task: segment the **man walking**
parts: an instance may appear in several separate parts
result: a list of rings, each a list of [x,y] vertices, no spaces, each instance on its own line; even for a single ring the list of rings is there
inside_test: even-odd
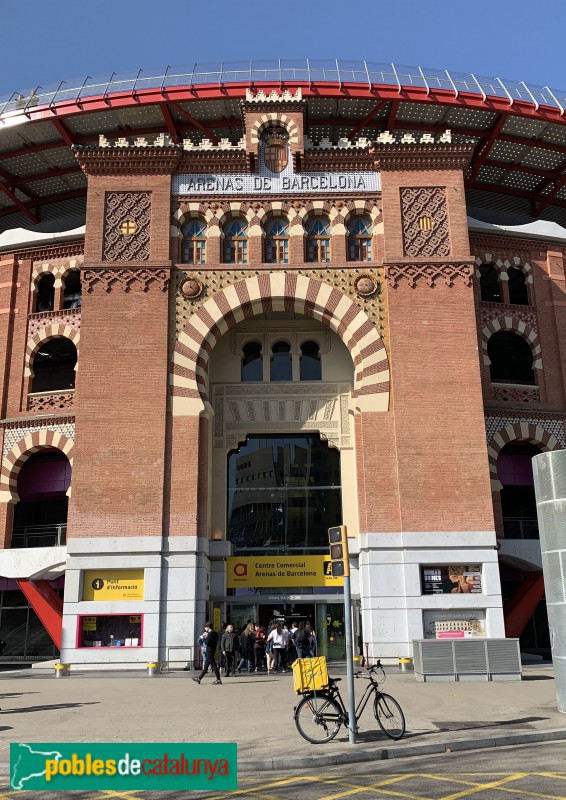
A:
[[[206,647],[204,655],[204,664],[201,674],[197,677],[191,679],[199,684],[207,672],[210,665],[215,673],[216,679],[212,684],[221,684],[220,673],[215,659],[215,655],[219,638],[218,633],[214,630],[212,621],[206,621],[204,628],[207,635],[205,641]]]
[[[236,674],[236,666],[235,659],[239,644],[239,637],[235,632],[232,624],[228,623],[226,627],[226,631],[222,637],[220,648],[225,660],[225,677],[229,677],[231,673],[234,677]]]

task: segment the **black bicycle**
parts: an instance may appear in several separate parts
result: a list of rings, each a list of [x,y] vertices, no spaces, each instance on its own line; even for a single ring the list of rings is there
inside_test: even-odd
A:
[[[303,698],[294,709],[294,721],[301,736],[309,742],[315,744],[329,742],[337,735],[342,725],[349,729],[349,715],[336,684],[342,679],[330,679],[328,688],[317,691],[310,691],[303,693]],[[375,665],[366,668],[366,674],[359,672],[355,673],[355,678],[365,678],[369,681],[355,711],[355,732],[358,733],[358,722],[371,696],[374,696],[373,708],[375,718],[382,731],[393,740],[402,739],[406,728],[404,714],[398,702],[391,696],[381,691],[379,687],[380,682],[375,676],[379,669],[382,675],[382,684],[385,679],[385,672],[379,660]]]

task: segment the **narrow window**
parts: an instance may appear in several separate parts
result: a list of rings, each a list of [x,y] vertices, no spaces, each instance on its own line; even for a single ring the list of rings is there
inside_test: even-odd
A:
[[[243,382],[263,381],[263,361],[261,351],[261,343],[253,341],[246,344],[243,349],[241,380]]]
[[[522,270],[511,266],[507,271],[509,280],[508,284],[509,288],[509,299],[511,304],[525,305],[529,305],[529,299],[525,276]]]
[[[246,223],[240,219],[231,219],[224,226],[224,263],[243,264],[247,264],[247,243],[248,229]]]
[[[322,379],[321,372],[321,363],[318,344],[313,341],[307,341],[301,345],[300,372],[300,381],[316,381]]]
[[[481,300],[487,302],[502,302],[501,288],[499,281],[499,273],[492,264],[483,264],[479,266],[480,280]]]
[[[270,380],[275,382],[280,381],[292,381],[292,365],[291,348],[289,344],[285,342],[278,342],[272,346],[272,354],[270,366]]]
[[[82,303],[82,294],[80,272],[79,270],[72,270],[66,277],[64,286],[63,309],[80,308]]]
[[[54,308],[54,276],[50,273],[49,273],[42,276],[37,283],[37,295],[35,307],[35,312],[41,312],[52,311]]]
[[[505,383],[529,385],[536,385],[533,367],[533,355],[531,349],[525,340],[518,335],[508,331],[500,331],[491,336],[488,343],[488,355],[491,362],[490,369],[492,383]]]
[[[366,262],[372,260],[371,249],[371,221],[369,217],[365,216],[356,216],[351,218],[348,224],[348,240],[349,260],[356,262]]]
[[[182,263],[193,264],[198,265],[205,264],[206,248],[206,224],[203,220],[197,219],[193,219],[184,225],[182,231],[183,236],[182,249]]]
[[[312,217],[306,224],[307,238],[307,262],[316,263],[328,263],[330,260],[330,223],[327,217],[323,216]]]
[[[67,391],[75,388],[75,367],[77,360],[77,353],[74,343],[64,337],[56,337],[46,342],[36,353],[33,362],[33,371],[34,375],[31,389],[32,393],[54,391]]]
[[[265,263],[288,264],[288,245],[289,239],[288,222],[281,218],[273,218],[266,223],[265,228]]]

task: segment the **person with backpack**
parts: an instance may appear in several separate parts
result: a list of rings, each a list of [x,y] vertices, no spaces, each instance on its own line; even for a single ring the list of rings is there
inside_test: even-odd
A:
[[[218,633],[214,630],[212,621],[206,621],[204,628],[206,635],[205,644],[204,663],[202,671],[198,677],[194,677],[191,679],[199,684],[208,671],[209,665],[215,673],[216,679],[212,684],[221,684],[219,669],[215,659],[219,638]]]
[[[297,630],[295,634],[295,645],[298,658],[304,658],[309,657],[311,646],[311,631],[309,623],[300,622]]]
[[[229,677],[231,673],[234,678],[236,674],[236,668],[235,659],[236,659],[239,646],[239,639],[238,635],[234,630],[233,624],[229,623],[226,626],[226,630],[221,639],[220,650],[224,657],[225,669],[225,677]]]

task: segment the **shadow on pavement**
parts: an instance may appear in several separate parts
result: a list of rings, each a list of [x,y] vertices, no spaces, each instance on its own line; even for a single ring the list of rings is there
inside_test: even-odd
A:
[[[488,722],[483,722],[471,721],[468,723],[460,721],[440,721],[431,723],[437,727],[439,731],[447,731],[470,730],[484,729],[501,726],[522,725],[527,725],[533,722],[543,721],[549,719],[548,717],[525,717],[523,718],[510,719]]]
[[[68,708],[78,708],[89,705],[99,704],[98,700],[91,702],[87,702],[83,703],[79,702],[73,703],[65,703],[49,705],[42,705],[26,707],[6,709],[0,712],[2,715],[16,713],[26,713],[42,711],[58,710]]]

